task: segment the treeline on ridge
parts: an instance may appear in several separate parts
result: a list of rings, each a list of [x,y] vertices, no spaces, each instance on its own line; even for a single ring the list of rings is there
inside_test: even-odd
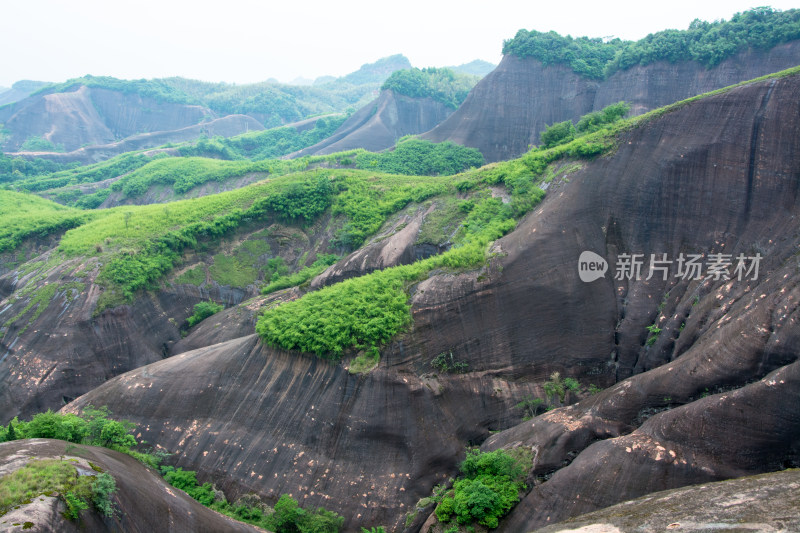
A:
[[[651,34],[638,41],[623,41],[618,38],[606,41],[600,38],[562,36],[554,31],[546,32],[520,30],[514,38],[504,42],[503,53],[523,58],[530,57],[537,59],[545,65],[562,64],[569,66],[576,74],[593,79],[602,79],[617,71],[661,61],[675,62],[682,61],[695,61],[709,68],[747,48],[768,49],[782,43],[800,39],[800,9],[781,11],[766,7],[759,7],[736,14],[728,21],[722,20],[708,22],[695,19],[686,30],[669,29]]]
[[[432,67],[422,69],[414,68],[396,71],[383,83],[381,90],[391,90],[396,93],[415,98],[423,98],[428,97],[440,102],[453,109],[457,108],[462,103],[473,86],[479,81],[480,76],[458,73],[448,68],[436,68]]]

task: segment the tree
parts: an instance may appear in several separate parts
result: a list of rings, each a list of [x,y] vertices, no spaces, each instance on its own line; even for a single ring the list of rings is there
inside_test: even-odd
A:
[[[567,143],[575,138],[576,131],[575,127],[571,121],[567,119],[567,121],[556,123],[545,127],[545,129],[541,134],[540,139],[544,148],[549,148],[561,144]]]

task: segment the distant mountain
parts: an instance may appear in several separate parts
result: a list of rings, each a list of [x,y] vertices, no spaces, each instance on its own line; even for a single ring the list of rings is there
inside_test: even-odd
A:
[[[301,77],[303,76],[299,76],[295,78],[289,83],[290,85],[309,86],[313,85],[313,84],[315,80],[309,78]]]
[[[325,75],[326,76],[321,76],[316,78],[313,83],[313,85],[320,85],[334,81],[337,79],[335,76]]]
[[[0,89],[0,106],[6,105],[23,99],[36,91],[49,84],[49,82],[45,82],[28,80],[21,80],[13,84],[11,88]]]
[[[358,70],[338,79],[353,84],[369,84],[374,83],[381,84],[394,72],[398,70],[408,69],[412,67],[411,63],[406,57],[401,54],[398,54],[377,60],[376,62],[362,65]]]
[[[205,82],[176,77],[150,80],[124,80],[101,76],[86,76],[55,84],[39,82],[18,82],[8,91],[0,93],[0,101],[7,100],[10,104],[0,107],[0,121],[8,131],[2,149],[6,152],[24,151],[42,153],[88,149],[74,157],[54,156],[57,160],[87,160],[87,154],[92,153],[91,161],[98,161],[97,157],[110,157],[132,144],[121,141],[136,135],[136,147],[142,148],[187,140],[186,134],[207,129],[198,126],[232,115],[247,115],[225,123],[225,136],[294,123],[315,115],[339,113],[361,107],[377,96],[382,83],[396,70],[410,67],[409,60],[400,54],[363,65],[357,72],[319,84],[302,78],[303,86],[269,82],[241,85]]]
[[[494,69],[498,65],[479,59],[461,65],[445,67],[457,72],[474,75],[481,76],[481,77],[485,76]]]

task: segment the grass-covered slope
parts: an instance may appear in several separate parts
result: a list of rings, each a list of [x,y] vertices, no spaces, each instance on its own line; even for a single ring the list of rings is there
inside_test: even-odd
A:
[[[645,65],[659,61],[696,61],[710,68],[746,48],[768,49],[785,42],[800,39],[800,9],[790,9],[785,11],[775,10],[768,7],[760,7],[735,14],[731,19],[709,22],[694,20],[687,30],[666,30],[649,35],[638,41],[605,40],[597,38],[561,36],[555,32],[545,32],[520,30],[514,38],[504,42],[503,53],[538,59],[545,65],[562,64],[569,66],[576,73],[592,79],[601,79],[619,70],[624,70],[636,65]]]
[[[21,244],[25,239],[57,233],[80,225],[94,218],[94,214],[63,206],[34,195],[10,191],[0,190],[0,218],[3,222],[0,232],[0,252],[12,250]]]

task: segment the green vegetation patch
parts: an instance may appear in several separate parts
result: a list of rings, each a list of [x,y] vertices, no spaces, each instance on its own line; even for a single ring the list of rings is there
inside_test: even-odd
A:
[[[187,270],[180,275],[176,277],[175,281],[178,283],[200,286],[206,282],[206,274],[204,266],[198,265]]]
[[[390,151],[379,153],[366,152],[356,156],[356,164],[358,168],[378,170],[395,174],[416,175],[452,175],[472,167],[481,167],[484,163],[483,155],[477,149],[465,147],[448,141],[440,143],[436,143],[411,137],[399,140],[394,149]]]
[[[19,151],[28,152],[64,152],[64,146],[60,144],[56,145],[49,140],[45,138],[37,136],[30,136],[21,146]]]
[[[439,268],[460,269],[474,267],[484,262],[486,244],[511,230],[515,225],[510,208],[499,199],[484,196],[467,218],[460,245],[443,254],[407,265],[393,267],[341,282],[307,294],[298,300],[285,303],[265,311],[258,320],[256,330],[265,342],[273,346],[313,353],[322,358],[338,360],[346,349],[351,348],[367,350],[374,357],[374,349],[386,342],[412,322],[406,289],[412,284],[424,278],[431,270]],[[365,359],[359,365],[367,365]]]
[[[547,126],[540,136],[543,148],[548,148],[567,143],[578,137],[604,129],[621,120],[630,109],[630,105],[624,102],[619,102],[608,106],[599,111],[592,112],[582,116],[576,126],[569,120]]]
[[[230,256],[223,254],[218,254],[213,257],[213,263],[209,268],[209,273],[212,279],[222,285],[237,287],[245,287],[255,282],[258,276],[258,269],[241,261],[238,256]]]
[[[202,138],[192,145],[179,146],[179,153],[183,156],[193,156],[216,157],[229,160],[246,159],[254,161],[277,158],[313,145],[332,135],[346,119],[347,115],[336,115],[317,119],[314,128],[299,131],[293,127],[282,127],[247,133],[230,138],[216,137],[210,139]]]
[[[438,503],[435,513],[440,522],[448,523],[454,520],[459,524],[464,525],[475,523],[494,529],[499,525],[499,521],[519,500],[519,492],[526,489],[524,481],[532,465],[532,454],[529,450],[518,448],[509,452],[502,450],[491,452],[482,452],[470,449],[461,465],[461,476],[453,484],[452,490],[447,490],[440,487],[435,488],[432,500]]]
[[[4,190],[0,190],[0,216],[4,222],[0,230],[0,252],[15,249],[25,240],[31,238],[43,237],[78,226],[96,217],[95,216],[75,209],[65,207],[34,195]]]
[[[456,72],[448,68],[432,68],[414,68],[396,71],[392,73],[382,86],[382,90],[391,90],[396,93],[415,98],[429,98],[442,103],[455,110],[464,100],[474,85],[479,81],[481,77]]]
[[[468,214],[474,207],[474,201],[468,200],[460,200],[454,196],[437,198],[433,211],[427,214],[421,226],[417,239],[417,243],[422,244],[444,245],[454,237],[456,232]]]
[[[105,89],[130,94],[137,94],[143,97],[151,98],[160,102],[166,102],[182,104],[194,103],[187,95],[161,80],[147,80],[143,79],[137,80],[124,80],[106,76],[94,76],[89,75],[78,78],[74,78],[62,83],[47,85],[32,94],[50,94],[60,92],[67,92],[81,85],[88,87]]]
[[[207,302],[201,302],[195,305],[193,315],[187,318],[187,324],[190,328],[207,318],[215,314],[224,309],[224,305],[209,301]]]
[[[32,460],[23,467],[0,478],[0,516],[17,506],[30,502],[34,498],[41,495],[57,493],[67,506],[66,516],[74,520],[79,518],[80,512],[89,508],[90,501],[96,510],[106,516],[113,516],[114,512],[111,497],[116,490],[116,484],[113,477],[106,473],[93,476],[79,476],[73,463],[52,459],[44,460]]]
[[[302,509],[296,500],[285,494],[280,497],[272,510],[259,502],[257,498],[230,503],[208,482],[201,484],[197,481],[196,472],[167,466],[160,468],[165,480],[173,486],[183,491],[203,505],[232,518],[279,533],[296,533],[303,532],[326,533],[338,533],[345,519],[333,512],[320,507],[315,510]]]
[[[277,272],[271,281],[262,289],[261,293],[266,295],[281,289],[298,286],[312,279],[321,273],[329,266],[339,260],[340,256],[333,254],[320,254],[312,265],[308,266],[293,274],[289,275],[281,275]]]
[[[636,42],[614,39],[607,42],[599,38],[561,36],[557,33],[520,30],[514,38],[504,42],[503,53],[523,57],[534,57],[545,65],[556,64],[568,65],[576,74],[593,79],[601,79],[619,70],[624,70],[637,65],[645,65],[660,61],[676,62],[681,61],[695,61],[709,68],[745,49],[750,48],[765,50],[785,42],[800,39],[800,9],[781,11],[766,7],[758,7],[734,15],[729,21],[721,20],[710,22],[694,20],[687,30],[666,30],[652,34]]]
[[[138,152],[130,152],[112,158],[102,162],[75,168],[55,171],[49,170],[34,173],[34,178],[13,180],[13,187],[19,190],[31,192],[37,192],[86,183],[93,183],[121,176],[145,165],[155,159],[168,157],[165,153],[150,157]],[[0,159],[0,178],[7,176],[7,172],[13,169],[4,169],[2,159]],[[15,158],[8,166],[12,166],[17,163]],[[22,172],[16,177],[21,178]]]

